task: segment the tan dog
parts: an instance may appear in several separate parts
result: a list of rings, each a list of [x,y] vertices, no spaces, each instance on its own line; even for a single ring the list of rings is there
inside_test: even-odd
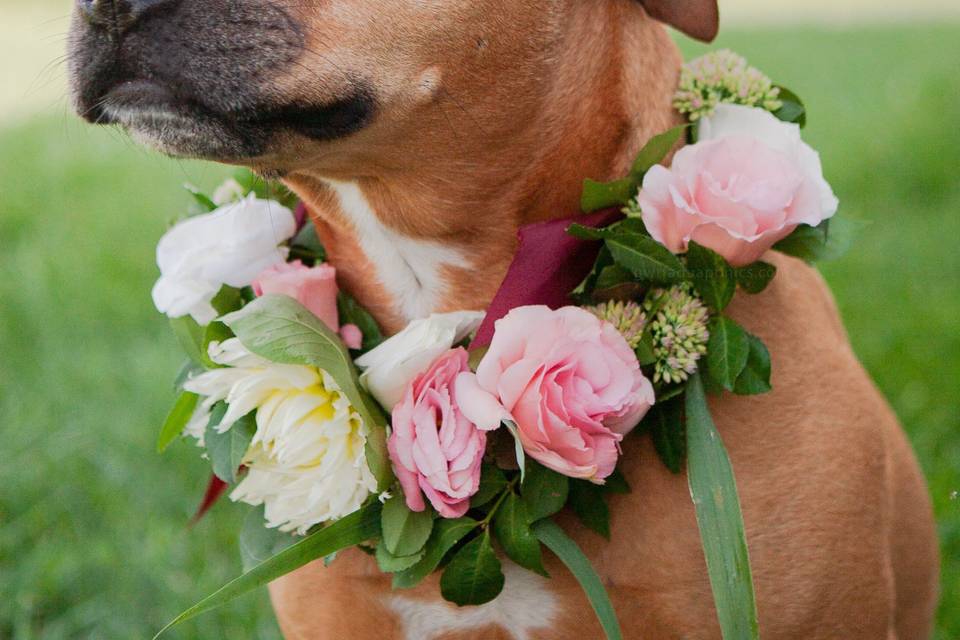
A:
[[[677,121],[670,104],[681,60],[672,40],[650,14],[704,39],[713,38],[718,22],[712,0],[589,0],[80,0],[70,48],[75,94],[80,112],[93,121],[120,123],[137,138],[168,153],[238,163],[285,180],[309,205],[343,283],[392,331],[431,311],[485,308],[512,258],[518,225],[576,212],[581,179],[618,177],[646,139]],[[817,273],[794,259],[770,255],[780,273],[767,293],[736,299],[730,313],[769,345],[774,360],[774,393],[750,399],[725,396],[712,406],[737,472],[756,584],[762,636],[766,638],[915,640],[929,636],[937,590],[937,548],[928,497],[913,454],[895,418],[855,359],[830,295]],[[283,631],[289,640],[594,639],[602,634],[576,582],[553,560],[550,582],[508,565],[506,593],[488,606],[460,610],[441,601],[435,578],[413,591],[392,592],[370,557],[349,551],[328,569],[316,563],[276,582],[270,589]],[[627,638],[717,638],[719,630],[685,478],[670,475],[656,459],[649,438],[635,437],[626,441],[623,469],[634,491],[611,502],[613,539],[609,543],[566,521],[608,585]]]

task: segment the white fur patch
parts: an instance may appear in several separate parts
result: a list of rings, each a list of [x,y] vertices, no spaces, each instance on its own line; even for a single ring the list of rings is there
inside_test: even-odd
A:
[[[467,262],[461,252],[435,242],[412,239],[384,226],[356,183],[325,180],[338,196],[344,214],[354,226],[366,255],[374,265],[380,282],[394,298],[398,312],[409,321],[430,315],[440,302],[445,285],[441,273],[443,266],[467,267]]]
[[[529,640],[532,630],[549,628],[559,610],[558,598],[549,589],[547,580],[508,562],[504,562],[503,569],[506,579],[503,592],[494,601],[481,606],[460,608],[445,602],[424,601],[397,595],[387,596],[386,605],[398,616],[403,628],[405,640],[432,640],[450,632],[478,630],[493,625],[498,626],[511,634],[514,640]]]

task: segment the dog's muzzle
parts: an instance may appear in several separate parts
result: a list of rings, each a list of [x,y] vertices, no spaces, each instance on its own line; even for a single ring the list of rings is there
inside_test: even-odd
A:
[[[376,102],[368,85],[357,79],[333,91],[338,97],[313,105],[286,94],[275,86],[297,66],[306,46],[301,24],[279,3],[265,0],[78,0],[70,35],[70,81],[75,104],[80,115],[92,123],[121,125],[137,140],[172,155],[238,162],[270,152],[272,143],[285,134],[297,134],[321,141],[342,138],[364,127],[373,117]]]

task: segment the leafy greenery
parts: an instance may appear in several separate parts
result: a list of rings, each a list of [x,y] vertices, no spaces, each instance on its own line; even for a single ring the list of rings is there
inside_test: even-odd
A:
[[[397,493],[383,504],[382,521],[382,541],[387,550],[396,557],[412,556],[423,548],[430,536],[433,527],[434,515],[432,509],[428,508],[420,512],[415,512],[409,509],[402,494]]]
[[[708,374],[717,385],[729,391],[733,390],[739,376],[746,366],[750,352],[750,344],[747,333],[739,324],[727,317],[721,316],[715,318],[710,324],[710,338],[706,360]]]
[[[531,531],[532,518],[528,511],[527,503],[511,490],[493,518],[493,531],[508,557],[521,566],[542,575],[546,575],[546,571],[543,567],[540,546],[539,542]]]
[[[440,584],[442,596],[447,600],[461,606],[483,604],[491,601],[501,592],[505,581],[500,562],[493,548],[489,529],[464,546],[453,558],[442,574]]]
[[[713,422],[699,373],[691,378],[686,395],[686,428],[688,457],[688,481],[695,508],[716,608],[724,640],[757,640],[759,636],[758,619],[745,531],[733,470],[723,442]]]
[[[239,545],[244,573],[248,571],[295,543],[298,539],[289,533],[284,533],[274,528],[265,527],[265,510],[263,506],[250,509],[243,523],[239,538]]]
[[[434,527],[430,538],[425,546],[425,556],[412,567],[394,574],[392,587],[401,589],[414,587],[436,570],[448,552],[464,538],[480,526],[480,522],[467,517],[455,519],[441,519]]]
[[[683,421],[682,399],[674,398],[665,402],[658,402],[651,410],[651,414],[648,422],[654,447],[660,459],[671,472],[678,474],[684,470],[686,458],[686,437]]]
[[[362,509],[306,536],[255,566],[183,612],[157,633],[155,639],[182,622],[224,605],[255,588],[260,587],[309,563],[371,539],[380,533],[381,505],[375,499]]]
[[[603,583],[586,557],[573,540],[568,537],[558,525],[551,520],[545,518],[534,525],[534,532],[538,539],[554,553],[561,560],[580,583],[599,620],[608,640],[622,640],[622,635],[615,611]]]
[[[690,241],[687,257],[687,268],[695,286],[702,300],[715,311],[722,312],[732,300],[737,288],[737,279],[734,271],[723,257],[712,250]]]
[[[551,516],[560,511],[566,503],[569,490],[569,479],[563,475],[548,469],[535,461],[530,460],[527,466],[527,473],[521,486],[521,494],[525,500],[529,517],[532,522]]]
[[[746,365],[736,380],[733,391],[739,395],[753,395],[767,393],[772,389],[770,380],[772,367],[770,354],[766,347],[760,339],[748,332],[747,336],[749,347],[749,352]]]
[[[674,128],[651,139],[639,153],[627,177],[606,183],[588,179],[584,180],[581,208],[584,212],[591,212],[609,208],[625,206],[635,197],[645,174],[652,167],[661,162],[678,142],[688,126],[684,125]]]
[[[163,425],[157,441],[157,452],[162,453],[180,436],[191,417],[199,401],[199,395],[188,392],[181,392]]]
[[[221,402],[214,407],[204,434],[204,440],[214,473],[219,478],[225,482],[230,483],[236,482],[239,469],[256,431],[256,423],[254,414],[249,414],[239,419],[226,432],[220,433],[217,428],[227,410],[227,405]]]
[[[806,128],[807,118],[806,108],[803,102],[794,92],[787,88],[782,86],[777,86],[780,90],[778,99],[782,102],[782,107],[773,114],[780,120],[797,124],[802,128]]]
[[[169,219],[183,212],[190,198],[177,186],[187,179],[210,191],[229,170],[211,165],[172,161],[140,150],[110,129],[91,129],[60,112],[0,128],[0,172],[5,178],[0,199],[0,297],[0,389],[0,435],[9,458],[29,463],[0,466],[0,637],[16,640],[147,638],[187,602],[218,587],[239,572],[236,538],[248,509],[225,500],[192,529],[186,525],[209,478],[209,465],[191,443],[174,443],[163,457],[153,455],[157,431],[175,397],[168,380],[182,361],[175,339],[150,303],[149,290],[157,275],[152,252]],[[960,419],[950,402],[960,375],[960,289],[950,284],[960,268],[954,240],[960,233],[960,187],[947,167],[960,166],[960,149],[949,134],[960,119],[960,78],[953,67],[960,56],[960,27],[946,25],[872,28],[725,30],[716,46],[734,48],[776,78],[790,82],[816,112],[804,136],[819,149],[846,216],[872,219],[850,254],[820,266],[834,291],[855,349],[907,427],[929,479],[943,542],[943,595],[936,640],[960,637],[960,503],[950,497],[960,486]],[[264,590],[173,628],[168,637],[188,640],[228,637],[274,640],[280,639]],[[684,42],[688,58],[705,48]]]

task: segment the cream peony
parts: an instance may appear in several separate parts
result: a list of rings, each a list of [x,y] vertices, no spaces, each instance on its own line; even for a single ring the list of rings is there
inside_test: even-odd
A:
[[[403,330],[357,360],[356,365],[364,370],[360,380],[374,397],[390,412],[402,400],[408,387],[417,376],[427,371],[440,356],[465,339],[479,327],[485,315],[481,312],[463,312],[435,314],[427,318],[413,321]]]
[[[162,275],[153,289],[153,299],[157,309],[174,319],[189,315],[203,326],[218,316],[211,302],[223,286],[246,287],[268,267],[284,264],[289,250],[282,245],[297,233],[294,213],[275,201],[259,199],[253,194],[245,198],[225,205],[212,212],[184,220],[168,231],[157,246],[157,261]]]
[[[217,429],[222,432],[231,428],[237,419],[256,409],[257,430],[243,460],[248,472],[230,496],[232,500],[264,506],[268,526],[304,534],[314,525],[343,517],[357,510],[376,488],[376,481],[366,464],[365,451],[367,428],[335,382],[326,372],[307,366],[275,364],[249,353],[236,338],[210,345],[210,358],[225,368],[207,371],[189,380],[184,389],[205,396],[186,432],[195,435],[199,426],[209,420],[210,410],[217,402],[225,401],[229,407]]]

